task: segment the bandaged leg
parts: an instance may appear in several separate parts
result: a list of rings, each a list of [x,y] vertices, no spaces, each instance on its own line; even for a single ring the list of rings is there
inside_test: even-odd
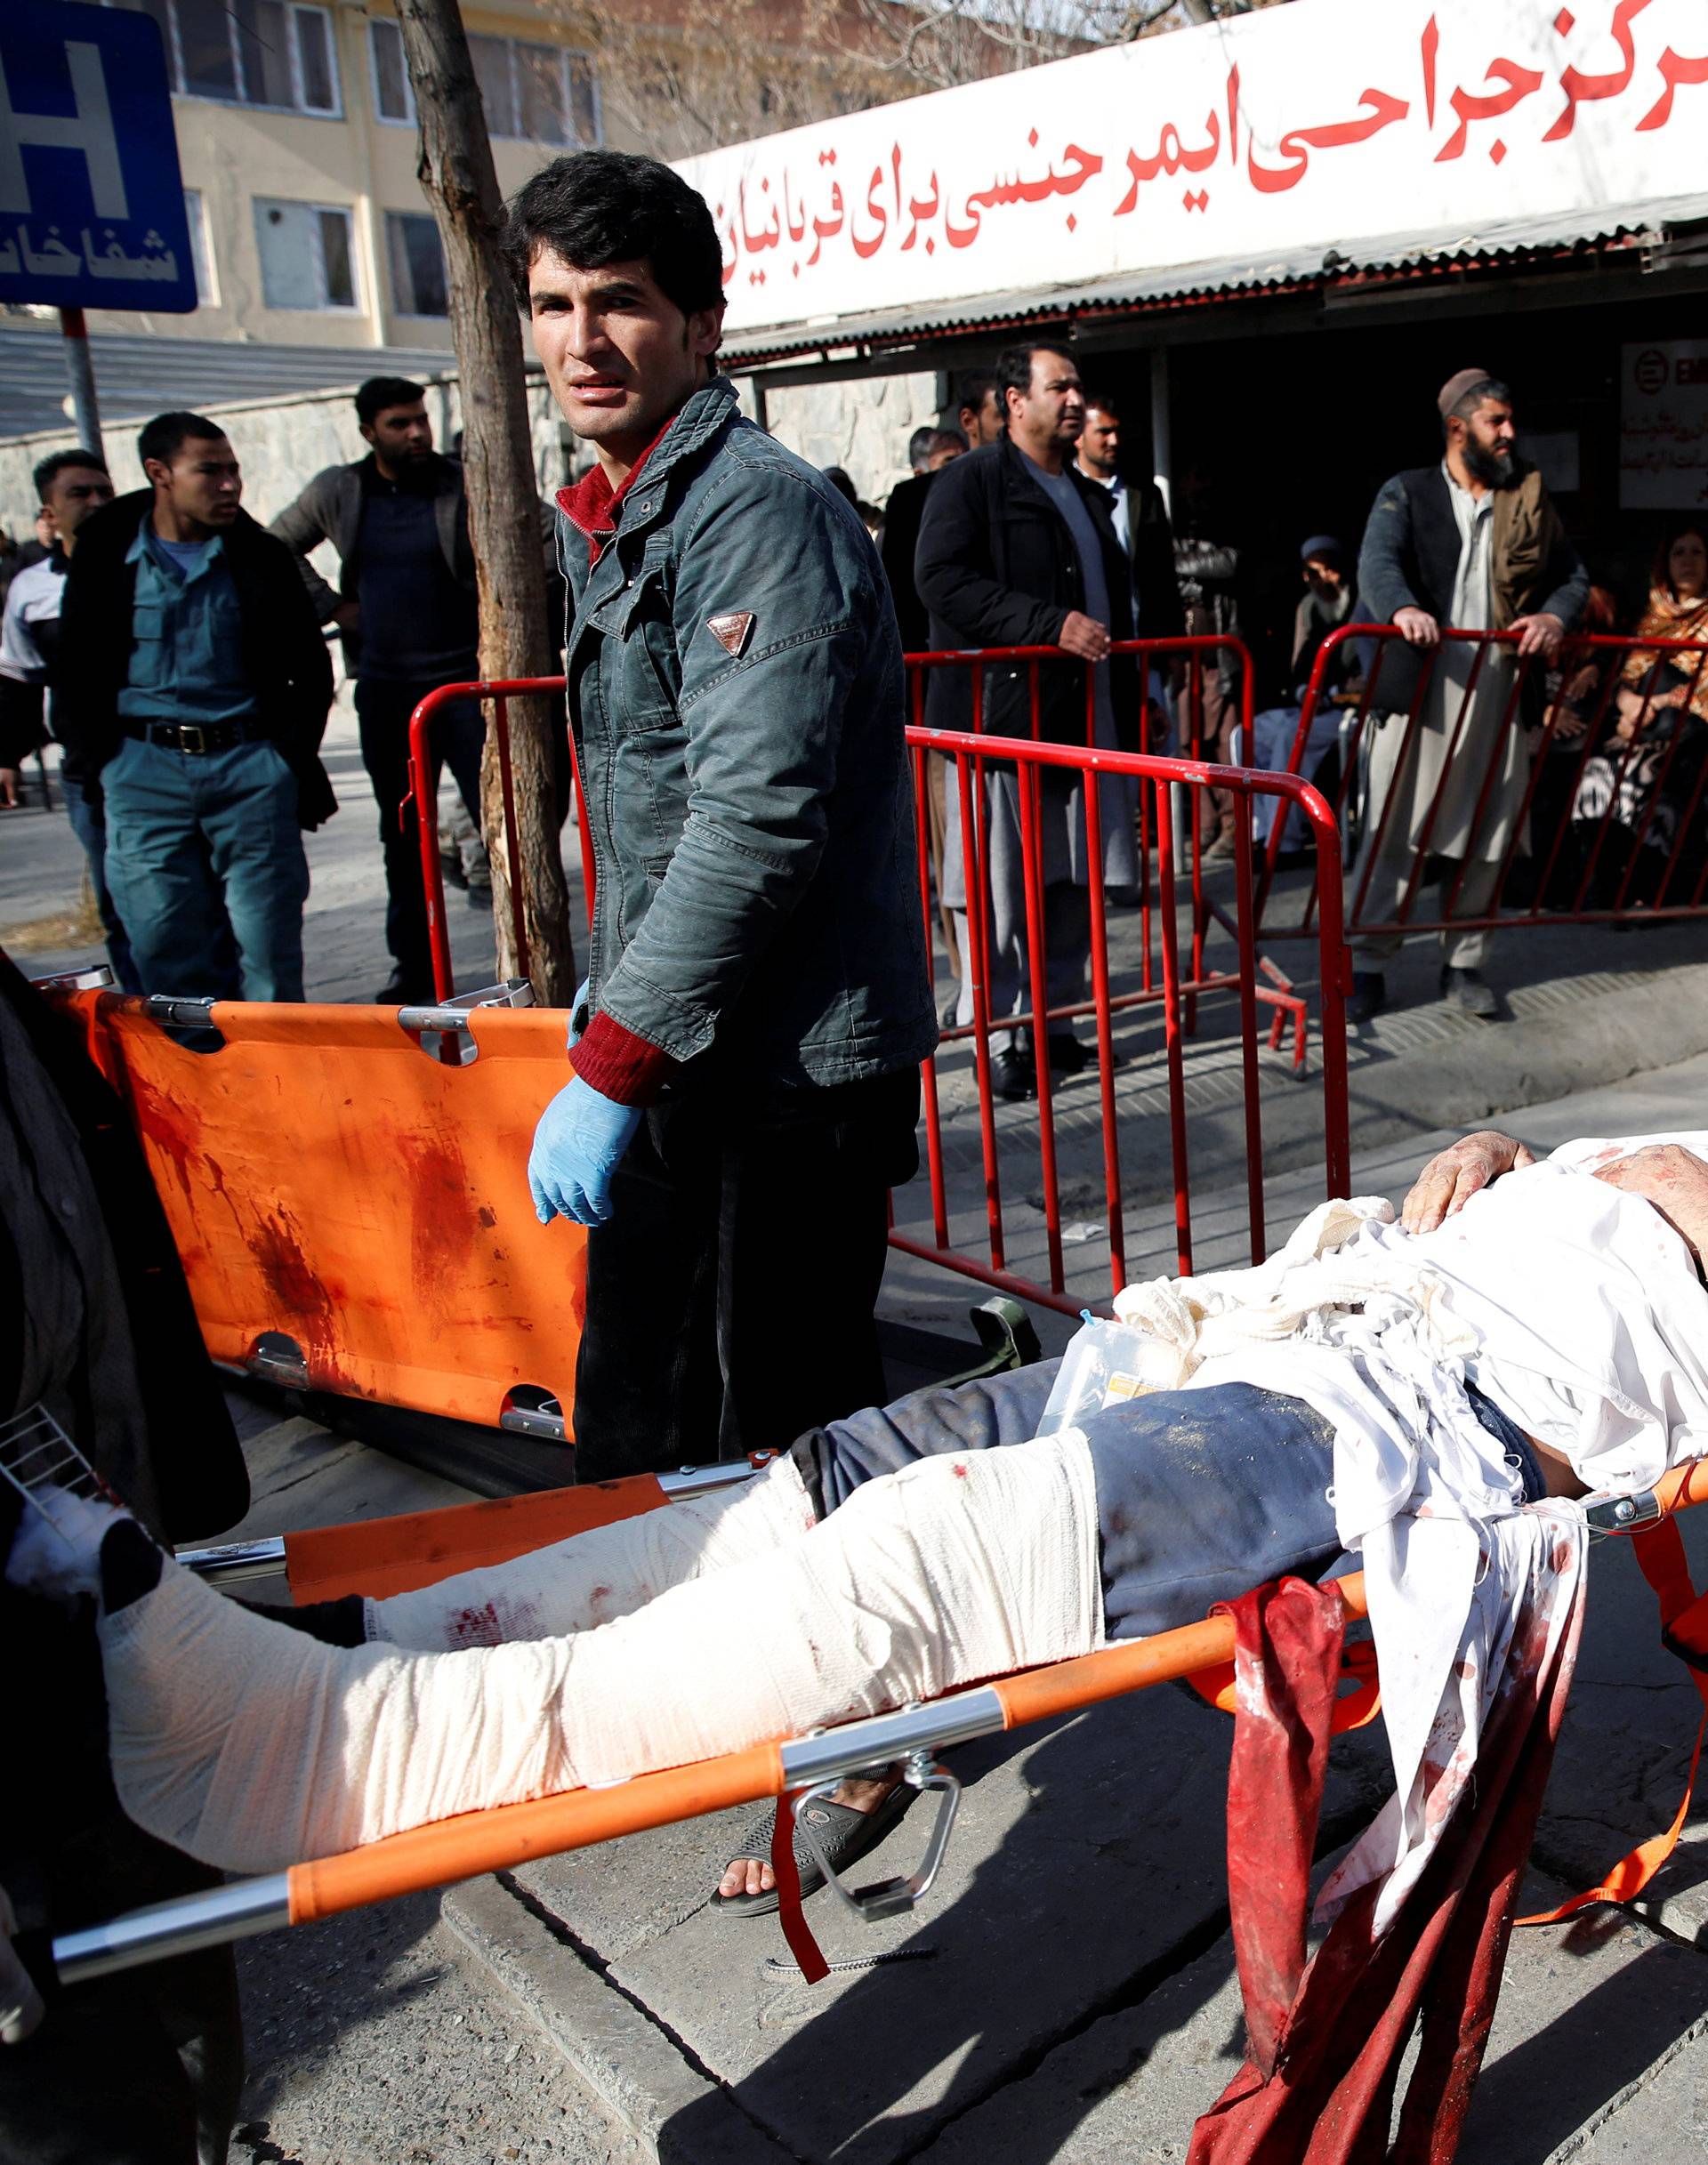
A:
[[[157,1587],[101,1618],[114,1773],[125,1807],[141,1825],[193,1855],[233,1871],[270,1871],[447,1815],[673,1766],[951,1689],[990,1675],[1086,1652],[1101,1641],[1095,1494],[1085,1441],[1071,1431],[1009,1450],[934,1459],[870,1485],[799,1542],[674,1588],[624,1619],[573,1637],[439,1654],[331,1647],[248,1614],[168,1562]]]
[[[592,1530],[492,1567],[465,1573],[427,1588],[367,1604],[368,1638],[425,1651],[446,1651],[556,1637],[591,1629],[628,1615],[672,1587],[763,1555],[812,1531],[817,1517],[794,1461],[785,1457],[745,1482]]]

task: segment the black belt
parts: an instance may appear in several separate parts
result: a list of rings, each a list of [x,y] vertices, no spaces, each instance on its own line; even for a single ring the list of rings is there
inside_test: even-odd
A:
[[[126,736],[192,755],[206,755],[229,750],[246,742],[254,741],[258,733],[244,721],[202,724],[140,721],[125,725]]]

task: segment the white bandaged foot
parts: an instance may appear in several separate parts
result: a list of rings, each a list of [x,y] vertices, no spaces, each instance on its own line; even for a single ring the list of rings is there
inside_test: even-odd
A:
[[[126,1811],[149,1831],[226,1870],[270,1871],[457,1813],[637,1775],[940,1693],[988,1676],[1089,1651],[1102,1638],[1094,1484],[1084,1438],[1071,1430],[1027,1445],[933,1459],[869,1485],[800,1541],[675,1588],[617,1622],[566,1638],[439,1654],[332,1647],[247,1613],[169,1563],[158,1588],[101,1622],[115,1777]]]
[[[368,1638],[420,1650],[443,1651],[556,1637],[592,1629],[627,1615],[674,1586],[762,1555],[813,1530],[817,1515],[794,1460],[784,1456],[748,1480],[581,1533],[554,1545],[367,1606]]]

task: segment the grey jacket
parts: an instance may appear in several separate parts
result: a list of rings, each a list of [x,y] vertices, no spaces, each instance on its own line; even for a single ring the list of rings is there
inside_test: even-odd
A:
[[[856,512],[822,477],[739,415],[733,387],[716,378],[689,399],[618,505],[616,535],[590,569],[587,537],[565,516],[558,527],[571,608],[565,667],[598,873],[589,1005],[688,1066],[673,1088],[714,1075],[762,1090],[842,1084],[905,1068],[928,1054],[938,1035],[924,957],[899,635],[880,559]]]
[[[354,596],[352,563],[362,515],[364,472],[375,464],[372,453],[362,460],[323,470],[308,483],[295,502],[271,521],[269,530],[293,549],[320,624],[329,622],[342,600]],[[459,462],[435,454],[434,509],[439,545],[451,575],[472,594],[477,587],[476,566],[469,533],[463,466]],[[325,541],[331,541],[342,567],[337,591],[309,562],[309,552]],[[537,515],[549,574],[556,571],[555,516],[548,505],[537,503]]]

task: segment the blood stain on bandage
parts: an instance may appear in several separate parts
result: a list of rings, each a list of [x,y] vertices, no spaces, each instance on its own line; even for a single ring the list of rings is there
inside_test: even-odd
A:
[[[954,1464],[953,1469],[955,1478],[964,1480],[967,1477],[967,1467],[963,1463],[958,1461]]]
[[[456,1613],[449,1621],[447,1636],[455,1648],[499,1646],[504,1638],[494,1603],[489,1600],[479,1607],[468,1606]]]

